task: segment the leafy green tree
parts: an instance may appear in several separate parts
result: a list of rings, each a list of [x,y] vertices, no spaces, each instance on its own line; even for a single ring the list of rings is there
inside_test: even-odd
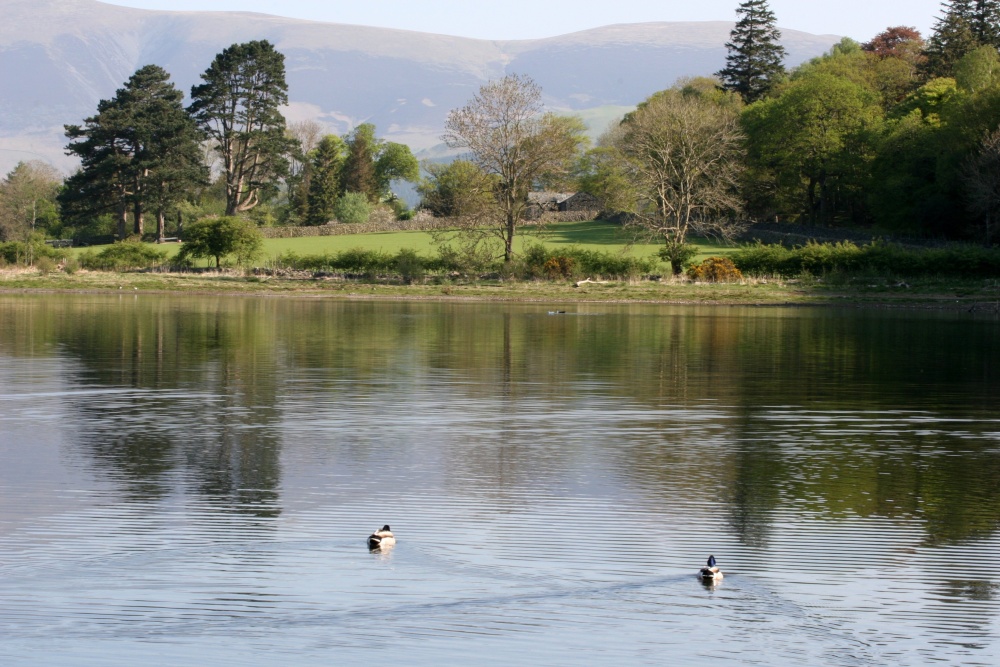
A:
[[[481,171],[478,166],[467,160],[458,159],[447,164],[431,163],[424,165],[429,176],[421,182],[417,189],[421,197],[421,207],[440,217],[479,216],[493,204],[494,180]]]
[[[323,225],[335,217],[334,209],[338,198],[343,194],[342,173],[346,157],[347,146],[341,138],[335,135],[327,135],[320,140],[310,157],[308,204],[306,223],[312,225]]]
[[[743,116],[743,125],[748,137],[748,157],[755,171],[772,173],[776,190],[773,196],[778,202],[778,209],[806,215],[811,221],[829,223],[841,216],[862,217],[866,167],[873,157],[873,143],[881,127],[883,113],[874,92],[857,83],[820,71],[794,80],[780,96],[748,107]]]
[[[371,215],[372,207],[367,197],[364,193],[354,192],[345,192],[337,201],[334,206],[334,213],[336,217],[340,222],[350,224],[360,224],[368,221]]]
[[[288,102],[284,58],[266,39],[231,45],[217,55],[210,66],[201,76],[204,83],[192,87],[190,111],[200,126],[215,144],[226,186],[227,215],[248,211],[272,196],[277,190],[278,181],[288,173],[289,165],[288,155],[293,150],[294,140],[286,135],[286,124],[279,107]]]
[[[487,236],[502,242],[505,262],[512,260],[514,239],[527,207],[527,195],[540,176],[554,174],[571,166],[585,140],[583,135],[576,132],[573,125],[559,120],[555,114],[543,112],[540,87],[528,77],[510,75],[485,84],[466,106],[450,112],[446,122],[446,133],[443,138],[450,148],[468,149],[471,161],[484,173],[496,177],[494,205],[485,224],[473,224],[467,231],[475,236],[485,230]]]
[[[419,164],[409,147],[404,144],[392,142],[382,142],[379,147],[374,166],[375,181],[381,198],[391,197],[390,184],[396,180],[415,182],[419,180],[420,176]]]
[[[25,240],[38,229],[43,228],[50,230],[58,226],[59,220],[56,197],[61,185],[60,175],[52,166],[40,161],[19,162],[0,182],[0,241]]]
[[[728,52],[725,67],[717,73],[726,89],[737,93],[748,103],[761,99],[783,76],[785,71],[782,62],[786,54],[785,49],[780,44],[781,33],[776,26],[776,19],[766,0],[744,0],[736,10],[738,20],[731,34],[731,41],[726,44]]]
[[[81,159],[81,170],[68,179],[59,199],[70,216],[87,218],[112,210],[118,211],[118,235],[124,238],[128,212],[132,212],[134,233],[142,235],[144,228],[144,215],[149,208],[157,211],[162,227],[163,213],[207,177],[199,144],[202,136],[182,106],[182,95],[169,80],[169,74],[158,66],[148,65],[137,71],[116,94],[113,99],[100,101],[97,115],[86,119],[84,126],[66,125],[66,135],[72,140],[66,150]]]
[[[220,267],[222,259],[230,255],[234,255],[238,264],[243,265],[258,257],[262,248],[262,236],[254,224],[248,220],[232,216],[205,219],[185,225],[183,245],[178,257],[179,261],[186,261],[192,258],[215,258],[216,267]]]
[[[994,46],[981,46],[967,53],[955,66],[955,81],[959,89],[968,93],[975,94],[997,84],[1000,77],[1000,54]]]

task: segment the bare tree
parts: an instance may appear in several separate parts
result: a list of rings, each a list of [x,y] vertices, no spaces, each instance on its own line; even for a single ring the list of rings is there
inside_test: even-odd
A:
[[[967,205],[970,212],[981,219],[984,225],[985,241],[987,245],[992,243],[993,227],[1000,211],[1000,127],[985,136],[980,144],[979,149],[968,158],[962,170]]]
[[[660,255],[671,263],[673,273],[678,275],[691,255],[691,248],[685,244],[688,233],[694,228],[726,237],[731,232],[741,205],[737,182],[742,171],[743,140],[735,107],[676,89],[670,89],[656,94],[643,103],[602,139],[602,143],[613,148],[612,154],[622,177],[632,186],[635,201],[631,212],[634,223],[665,242]]]
[[[509,75],[485,84],[467,105],[450,113],[446,122],[446,134],[442,137],[450,148],[468,149],[470,160],[486,175],[495,177],[494,193],[495,205],[492,209],[488,227],[503,244],[505,261],[512,259],[514,239],[527,207],[527,194],[540,178],[549,178],[570,168],[572,159],[584,142],[581,123],[577,120],[543,112],[540,86],[527,76]]]

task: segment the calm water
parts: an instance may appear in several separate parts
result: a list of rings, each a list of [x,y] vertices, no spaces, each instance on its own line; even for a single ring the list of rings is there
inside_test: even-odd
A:
[[[997,665],[1000,651],[1000,322],[966,315],[839,310],[329,302],[316,300],[74,295],[0,298],[0,665],[268,665],[311,666],[388,661],[411,665],[490,664],[880,665]],[[368,553],[364,537],[382,523],[390,523],[400,542],[388,553]],[[716,587],[703,586],[693,574],[711,552],[727,575]]]

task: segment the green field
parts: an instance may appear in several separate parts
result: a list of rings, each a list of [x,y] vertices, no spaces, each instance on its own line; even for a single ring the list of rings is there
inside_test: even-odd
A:
[[[332,254],[355,248],[384,251],[393,254],[403,249],[411,249],[426,257],[435,256],[437,251],[432,235],[427,232],[384,232],[386,233],[270,239],[264,240],[264,253],[260,261],[265,262],[287,252],[293,252],[298,255],[317,255]],[[602,221],[593,221],[551,224],[539,229],[528,227],[518,236],[515,246],[516,250],[522,249],[525,244],[540,243],[550,248],[575,247],[588,250],[614,253],[625,252],[637,257],[648,257],[656,253],[660,245],[646,242],[630,244],[631,237],[618,225]],[[712,255],[725,255],[734,248],[701,239],[691,239],[701,249],[696,261]],[[171,257],[179,251],[180,244],[153,245],[168,252]],[[100,251],[100,245],[88,249]],[[86,249],[73,249],[77,254]]]

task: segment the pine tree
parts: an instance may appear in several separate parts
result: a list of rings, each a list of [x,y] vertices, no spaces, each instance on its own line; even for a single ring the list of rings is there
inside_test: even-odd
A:
[[[944,14],[937,18],[926,51],[927,60],[924,70],[925,75],[932,77],[951,76],[956,63],[967,54],[981,46],[990,45],[1000,49],[1000,0],[954,0],[942,3]]]
[[[285,135],[286,124],[279,108],[288,102],[284,56],[264,39],[230,46],[217,55],[210,66],[201,76],[205,83],[192,87],[190,111],[200,126],[215,143],[221,159],[226,184],[227,216],[248,211],[277,191],[277,183],[288,171],[288,155],[293,148],[294,140]]]
[[[971,25],[973,34],[980,45],[989,45],[1000,48],[1000,0],[975,0],[973,9]]]
[[[128,213],[132,212],[134,233],[142,235],[144,216],[147,210],[155,210],[162,224],[164,212],[194,185],[204,181],[207,175],[201,163],[200,143],[202,136],[182,105],[182,95],[169,80],[169,74],[158,66],[148,65],[138,70],[111,100],[101,100],[96,116],[85,119],[84,126],[66,125],[66,136],[72,140],[66,151],[80,157],[82,169],[68,179],[60,200],[71,218],[75,213],[85,217],[115,209],[119,222],[118,235],[124,238]]]
[[[308,211],[305,224],[314,225],[323,225],[334,218],[334,207],[338,199],[343,192],[342,179],[347,147],[342,139],[335,135],[327,135],[319,143],[310,156],[310,174],[308,194]]]
[[[731,34],[731,42],[726,44],[728,51],[726,67],[716,74],[723,82],[723,88],[737,93],[748,103],[759,100],[785,73],[782,61],[787,52],[779,43],[781,35],[775,24],[776,19],[766,0],[747,0],[740,4],[736,11],[739,18]]]

